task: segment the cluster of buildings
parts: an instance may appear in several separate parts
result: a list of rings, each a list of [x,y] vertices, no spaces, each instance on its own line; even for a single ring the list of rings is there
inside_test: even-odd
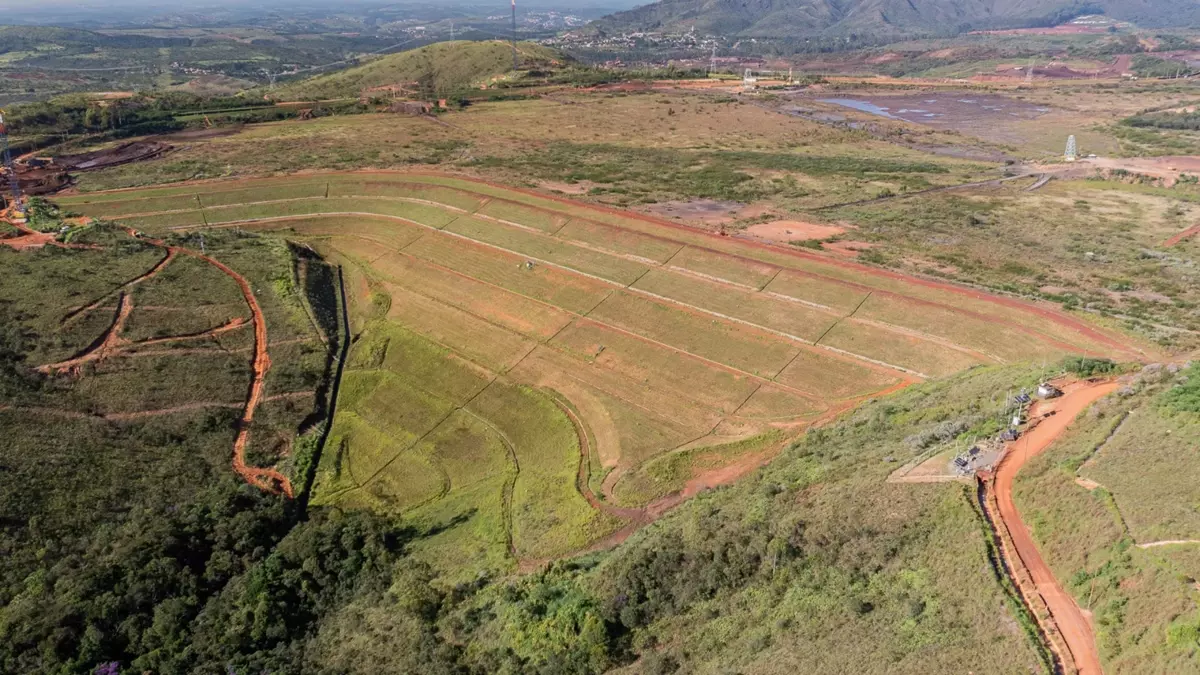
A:
[[[701,50],[708,51],[725,48],[725,42],[721,37],[698,35],[693,30],[686,33],[634,32],[611,34],[584,32],[570,32],[540,41],[544,44],[557,47],[603,51],[629,51],[644,50],[650,48],[658,50]]]
[[[557,11],[550,10],[546,11],[535,11],[523,12],[517,17],[519,25],[530,28],[545,30],[561,30],[581,27],[588,23],[587,19],[570,14],[564,14]],[[502,21],[506,23],[510,21],[510,15],[495,15],[486,17],[488,21]]]

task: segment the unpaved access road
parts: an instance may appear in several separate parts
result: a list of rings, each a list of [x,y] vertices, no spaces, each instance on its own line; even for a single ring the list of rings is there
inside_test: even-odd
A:
[[[1070,425],[1079,414],[1094,402],[1119,388],[1116,382],[1080,382],[1067,387],[1063,398],[1036,404],[1029,414],[1031,419],[1054,412],[1018,441],[1011,444],[997,471],[995,485],[1000,518],[1010,534],[1020,561],[1028,571],[1038,593],[1044,599],[1053,620],[1066,643],[1075,667],[1080,675],[1103,675],[1091,623],[1074,599],[1055,578],[1039,552],[1028,528],[1017,510],[1012,497],[1014,478],[1025,463],[1045,451]]]

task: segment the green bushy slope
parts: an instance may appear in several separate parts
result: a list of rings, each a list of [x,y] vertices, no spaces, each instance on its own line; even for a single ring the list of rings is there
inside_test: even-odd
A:
[[[417,49],[382,57],[348,69],[302,80],[276,88],[270,95],[277,100],[319,100],[359,96],[364,90],[389,85],[415,84],[415,89],[426,97],[444,97],[479,85],[494,77],[505,75],[513,69],[511,44],[503,41],[470,42],[455,41],[438,43]],[[522,42],[517,44],[519,64],[522,69],[544,68],[568,60],[560,52],[533,43]]]

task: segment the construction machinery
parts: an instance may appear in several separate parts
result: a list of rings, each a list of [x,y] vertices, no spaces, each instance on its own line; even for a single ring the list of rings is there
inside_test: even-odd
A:
[[[11,197],[11,206],[15,213],[24,214],[25,207],[21,197],[19,181],[12,160],[8,141],[7,128],[4,119],[3,111],[0,109],[0,152],[2,156],[4,169],[7,172]]]

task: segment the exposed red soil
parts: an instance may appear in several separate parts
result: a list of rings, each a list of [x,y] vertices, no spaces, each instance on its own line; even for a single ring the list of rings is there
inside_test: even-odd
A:
[[[1169,248],[1174,246],[1185,240],[1194,236],[1200,232],[1200,225],[1194,225],[1164,241],[1161,246]]]
[[[0,238],[0,245],[5,245],[18,250],[38,249],[48,245],[64,249],[95,250],[100,247],[93,245],[71,244],[58,242],[55,234],[39,232],[30,228],[26,225],[7,218],[7,211],[0,212],[0,219],[18,230],[21,234],[15,237]]]
[[[114,320],[100,340],[80,354],[65,361],[39,366],[36,370],[44,374],[68,372],[77,372],[84,364],[101,360],[118,351],[123,341],[120,336],[126,322],[133,309],[133,303],[132,296],[123,292],[119,301],[117,313]]]
[[[216,336],[244,327],[249,323],[245,317],[236,317],[217,327],[196,333],[147,339],[129,343],[130,346],[145,346],[176,342],[203,339]]]
[[[18,183],[25,194],[32,195],[53,194],[71,185],[70,172],[97,170],[157,158],[173,149],[172,145],[152,140],[125,142],[113,147],[82,154],[59,156],[47,163],[30,166],[25,163],[26,155],[19,159],[15,166]]]
[[[33,234],[25,234],[13,237],[0,238],[0,244],[18,250],[40,249],[55,242],[55,235],[48,233],[37,233]]]
[[[1115,381],[1075,383],[1064,387],[1065,395],[1057,400],[1039,402],[1030,410],[1030,419],[1041,418],[1041,422],[1017,441],[1010,444],[997,469],[993,487],[997,501],[1000,520],[1011,537],[1018,561],[1009,561],[1010,570],[1017,562],[1027,571],[1038,595],[1044,600],[1055,628],[1062,635],[1076,670],[1082,675],[1103,675],[1090,618],[1056,579],[1040,553],[1027,525],[1022,519],[1013,501],[1012,490],[1016,475],[1028,460],[1042,453],[1069,427],[1076,417],[1096,401],[1120,387]]]
[[[843,240],[841,241],[822,243],[822,249],[834,254],[851,258],[857,257],[860,252],[868,250],[875,245],[867,242]]]

